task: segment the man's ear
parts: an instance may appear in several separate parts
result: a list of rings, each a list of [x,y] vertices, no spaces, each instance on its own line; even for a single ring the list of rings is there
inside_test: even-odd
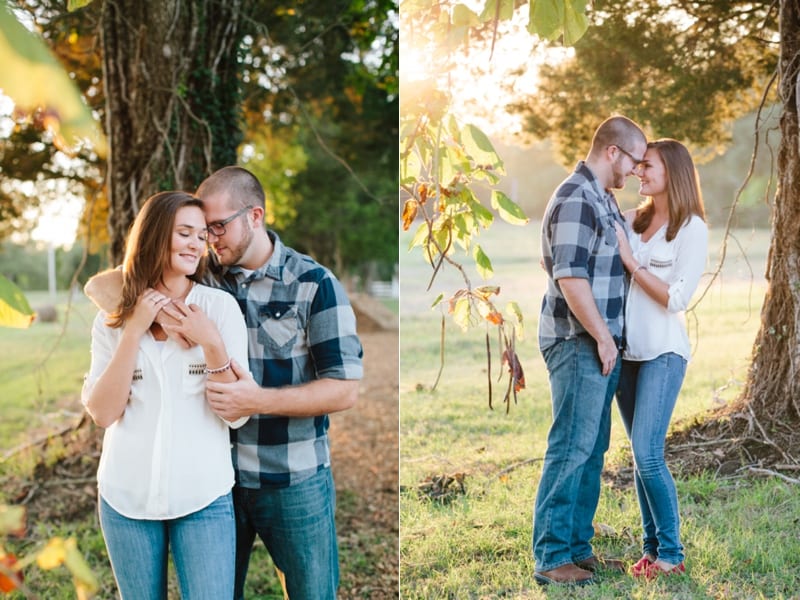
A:
[[[253,215],[254,225],[262,228],[265,227],[265,209],[261,206],[255,206],[253,209]]]

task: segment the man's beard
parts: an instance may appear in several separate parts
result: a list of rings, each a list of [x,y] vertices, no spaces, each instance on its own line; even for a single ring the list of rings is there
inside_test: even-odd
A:
[[[226,266],[232,266],[240,263],[253,238],[253,231],[248,226],[245,230],[241,238],[234,244],[228,244],[224,247],[226,251],[224,256],[217,255],[220,264]]]

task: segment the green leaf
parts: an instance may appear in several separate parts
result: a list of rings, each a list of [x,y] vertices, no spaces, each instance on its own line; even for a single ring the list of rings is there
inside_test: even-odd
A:
[[[470,304],[468,297],[461,297],[456,301],[453,312],[453,318],[455,323],[461,327],[463,331],[467,331],[469,329],[471,317]]]
[[[586,13],[586,0],[573,0],[566,2],[565,7],[564,32],[564,44],[568,46],[574,45],[584,34],[588,30],[589,22]]]
[[[422,222],[418,227],[412,239],[409,244],[408,249],[409,251],[415,247],[423,245],[423,244],[427,238],[428,232],[428,226],[427,222]]]
[[[481,22],[487,22],[495,20],[496,18],[500,20],[507,20],[512,18],[514,10],[514,0],[487,0],[486,4],[479,18]]]
[[[461,132],[464,147],[467,153],[476,165],[484,169],[489,168],[499,174],[505,174],[503,163],[486,134],[474,125],[469,124],[464,127]]]
[[[530,0],[528,31],[545,39],[554,40],[563,34],[563,44],[569,46],[574,45],[583,35],[588,28],[588,18],[586,14],[587,0]]]
[[[34,319],[35,315],[21,290],[4,276],[0,275],[0,326],[19,328],[28,328]]]
[[[91,4],[93,0],[68,0],[67,4],[67,8],[68,12],[72,12]]]
[[[494,214],[490,211],[478,201],[473,200],[471,201],[467,201],[468,206],[472,212],[474,217],[479,225],[486,229],[491,226],[494,220]]]
[[[18,108],[32,111],[41,107],[45,109],[44,123],[53,136],[54,144],[65,153],[74,153],[83,140],[91,141],[94,151],[104,157],[106,153],[106,142],[99,125],[86,105],[77,87],[60,63],[56,59],[40,36],[27,30],[9,9],[7,2],[1,2],[0,8],[0,89],[14,101]]]
[[[452,25],[459,27],[471,27],[479,25],[480,21],[478,15],[464,4],[458,4],[453,8],[452,17]]]
[[[415,149],[412,149],[401,163],[401,183],[408,184],[413,182],[420,178],[422,170],[422,163]]]
[[[550,41],[557,38],[563,28],[563,5],[566,0],[530,0],[529,7],[529,18],[528,31]]]
[[[498,190],[493,190],[491,197],[491,204],[499,213],[502,219],[509,223],[516,225],[526,225],[529,221],[522,209],[502,192]]]
[[[0,536],[4,537],[11,534],[21,534],[25,529],[25,519],[26,509],[22,506],[0,504]]]
[[[490,279],[493,275],[493,268],[490,260],[479,244],[475,244],[473,251],[473,257],[475,261],[479,275],[484,279]]]
[[[441,303],[444,297],[444,293],[440,293],[436,298],[432,304],[430,308],[434,308]]]

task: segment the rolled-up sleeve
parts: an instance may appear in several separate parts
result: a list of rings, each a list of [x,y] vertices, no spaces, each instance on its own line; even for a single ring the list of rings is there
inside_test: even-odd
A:
[[[321,378],[346,379],[361,379],[363,375],[362,357],[364,353],[356,331],[356,319],[348,298],[339,281],[329,274],[321,280],[311,305],[308,330],[308,338],[309,350],[313,358],[317,376]]]
[[[679,232],[677,238],[676,259],[673,279],[670,283],[668,292],[669,298],[667,308],[669,312],[675,313],[686,310],[704,272],[706,265],[708,238],[708,230],[704,221],[695,215]]]

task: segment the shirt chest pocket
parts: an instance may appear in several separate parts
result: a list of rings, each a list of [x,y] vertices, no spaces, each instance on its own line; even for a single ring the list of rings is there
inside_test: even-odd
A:
[[[206,379],[205,370],[207,366],[205,361],[203,352],[196,353],[193,351],[198,348],[193,348],[189,356],[184,357],[182,361],[183,381],[183,389],[186,394],[205,394],[205,387]]]
[[[598,218],[598,229],[596,232],[596,237],[594,247],[595,254],[599,256],[607,256],[617,253],[618,243],[615,226],[616,221],[612,215],[603,215]]]
[[[649,254],[647,261],[647,266],[648,270],[656,275],[663,280],[671,273],[674,265],[674,253],[670,243],[663,240],[655,244]]]
[[[294,347],[299,331],[299,320],[293,305],[286,302],[271,302],[259,308],[259,317],[258,340],[265,348],[285,355]]]

